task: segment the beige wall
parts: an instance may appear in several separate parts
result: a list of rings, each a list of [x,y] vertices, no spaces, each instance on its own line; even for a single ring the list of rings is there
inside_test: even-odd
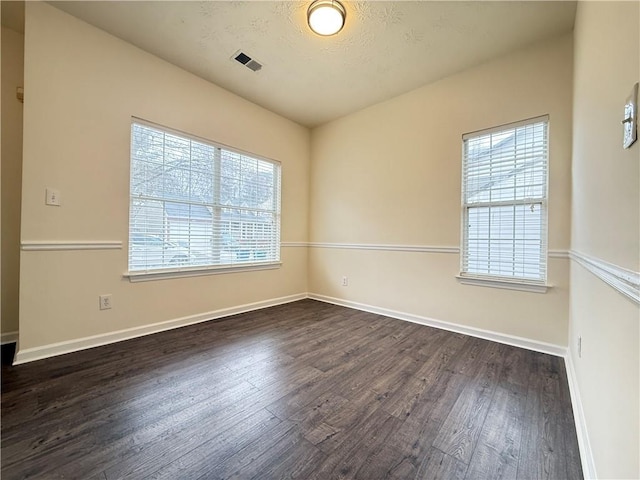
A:
[[[631,149],[623,150],[621,121],[624,102],[634,83],[640,79],[639,2],[579,2],[575,30],[573,189],[572,249],[637,272],[640,268],[640,144],[636,143]],[[570,355],[574,365],[598,478],[640,478],[640,417],[640,373],[639,334],[640,312],[637,304],[614,290],[580,265],[572,263],[571,286]],[[582,359],[577,354],[577,339],[582,336]]]
[[[639,307],[578,265],[563,258],[549,258],[549,281],[553,286],[546,295],[461,285],[455,279],[459,266],[458,254],[331,248],[283,248],[281,269],[130,284],[122,275],[127,269],[129,126],[133,115],[283,162],[282,241],[332,243],[459,247],[460,239],[460,176],[461,134],[547,113],[550,117],[549,249],[564,251],[570,248],[632,270],[639,270],[640,181],[638,144],[626,151],[620,147],[621,104],[638,77],[638,3],[586,2],[579,4],[575,35],[551,40],[482,65],[309,131],[139,50],[43,3],[27,4],[25,76],[26,88],[21,240],[26,241],[123,241],[123,250],[22,252],[19,267],[17,252],[20,152],[16,119],[20,108],[13,91],[21,68],[9,68],[20,55],[20,34],[2,28],[2,333],[17,330],[17,273],[20,267],[20,351],[309,291],[316,294],[563,346],[569,344],[597,470],[601,478],[635,478],[639,477]],[[60,208],[44,206],[45,187],[59,188],[64,203]],[[98,294],[113,293],[113,310],[98,311]],[[582,336],[583,354],[579,359],[575,348],[578,336]],[[572,116],[573,120],[573,182],[571,186]],[[349,286],[340,286],[343,275],[349,277]]]
[[[129,121],[134,115],[283,162],[282,240],[336,243],[459,247],[460,239],[460,200],[461,134],[543,114],[550,114],[549,249],[564,251],[573,249],[637,271],[639,267],[639,145],[625,152],[620,146],[621,104],[638,76],[638,3],[580,2],[575,36],[560,37],[493,61],[309,131],[110,36],[43,3],[27,3],[25,79],[22,241],[122,240],[123,250],[21,252],[20,351],[279,297],[308,292],[558,345],[569,343],[599,477],[639,478],[639,308],[581,267],[563,258],[549,258],[549,291],[544,295],[457,284],[458,254],[313,247],[282,249],[282,269],[130,284],[122,275],[127,267],[129,152]],[[18,328],[6,323],[5,282],[5,255],[5,224],[6,195],[20,189],[6,178],[6,148],[20,149],[5,140],[5,64],[5,42],[16,46],[17,36],[2,32],[2,227],[3,333]],[[58,208],[43,205],[46,186],[61,190],[63,205]],[[98,294],[113,293],[113,310],[98,311]],[[583,358],[577,358],[576,337],[583,338]],[[572,117],[573,121],[573,200],[571,196]],[[341,287],[342,276],[349,276],[349,286]]]
[[[18,331],[20,253],[20,214],[22,158],[22,134],[23,104],[16,98],[16,88],[23,85],[23,69],[24,35],[3,26],[1,30],[1,51],[2,73],[1,82],[2,108],[1,153],[2,157],[1,176],[1,250],[1,274],[2,278],[1,301],[1,334],[14,333]]]
[[[44,3],[28,2],[26,8],[25,61],[24,153],[23,176],[22,241],[123,241],[123,250],[22,252],[20,303],[20,351],[62,341],[66,341],[305,292],[307,288],[307,256],[305,248],[282,248],[282,269],[217,275],[131,284],[122,276],[127,266],[130,119],[133,115],[282,162],[282,241],[307,241],[308,225],[309,130],[238,97],[111,36]],[[44,204],[45,187],[57,188],[61,191],[62,207],[51,207]],[[113,310],[98,311],[98,295],[112,293]]]
[[[312,242],[359,244],[384,244],[458,247],[460,243],[461,153],[461,136],[465,133],[545,114],[550,114],[549,249],[566,251],[569,247],[571,126],[572,38],[567,35],[496,60],[337,120],[313,130],[310,213]],[[554,287],[545,294],[530,293],[483,287],[460,285],[455,278],[459,271],[459,254],[314,248],[310,252],[310,292],[341,299],[558,345],[566,345],[568,309],[568,259],[554,258],[549,259],[549,281]],[[342,276],[349,276],[349,287],[340,286]]]

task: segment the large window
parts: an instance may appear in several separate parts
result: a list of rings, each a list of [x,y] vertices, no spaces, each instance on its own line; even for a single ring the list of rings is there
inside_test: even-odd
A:
[[[129,245],[129,271],[133,273],[184,270],[269,264],[280,261],[280,163],[245,154],[217,144],[134,119],[131,128],[131,167]]]
[[[547,178],[548,156],[548,117],[542,117],[463,136],[463,168],[462,172],[463,214],[461,269],[461,278],[498,280],[506,282],[544,285],[546,281],[547,249]]]

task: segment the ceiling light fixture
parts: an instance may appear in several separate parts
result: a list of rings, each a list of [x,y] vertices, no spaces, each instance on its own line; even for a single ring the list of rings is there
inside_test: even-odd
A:
[[[338,33],[344,26],[346,15],[346,11],[343,5],[338,0],[316,0],[309,6],[308,13],[308,23],[311,29],[316,33],[323,36],[329,36]]]

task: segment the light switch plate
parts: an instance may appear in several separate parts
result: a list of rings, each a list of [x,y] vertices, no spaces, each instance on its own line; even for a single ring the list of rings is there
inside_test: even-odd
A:
[[[625,149],[630,148],[637,138],[637,132],[638,94],[638,82],[633,87],[631,93],[625,102],[624,111],[624,117],[622,121],[623,127],[623,146]]]
[[[60,206],[61,204],[60,194],[59,190],[48,188],[46,190],[46,197],[45,201],[46,205],[55,206]]]

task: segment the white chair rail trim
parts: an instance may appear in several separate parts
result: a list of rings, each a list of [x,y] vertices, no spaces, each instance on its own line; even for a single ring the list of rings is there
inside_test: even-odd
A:
[[[387,251],[455,254],[460,254],[460,248],[455,246],[412,245],[398,244],[341,243],[325,242],[284,241],[280,243],[282,248],[322,248]],[[123,249],[123,242],[115,240],[85,241],[62,241],[54,240],[38,241],[26,240],[21,243],[21,250],[26,251],[47,251],[70,250],[100,250]],[[549,258],[569,258],[569,252],[562,250],[549,250]]]
[[[356,250],[373,250],[386,251],[407,252],[436,253],[457,254],[460,252],[460,248],[456,246],[442,246],[420,245],[388,244],[375,244],[353,243],[339,243],[317,242],[309,242],[309,246],[313,248],[355,249]]]
[[[358,243],[315,242],[282,242],[282,247],[302,247],[343,249],[364,250],[396,251],[405,252],[432,253],[460,254],[460,246],[411,245],[401,244],[380,244]],[[549,258],[569,259],[569,250],[549,250],[548,254]]]
[[[21,249],[24,251],[48,251],[71,250],[103,250],[122,249],[123,243],[122,241],[113,241],[109,240],[97,241],[57,241],[52,240],[48,241],[21,241]]]
[[[604,282],[636,303],[640,305],[640,272],[636,272],[608,262],[599,258],[594,257],[571,249],[570,254],[571,259],[582,266]]]

